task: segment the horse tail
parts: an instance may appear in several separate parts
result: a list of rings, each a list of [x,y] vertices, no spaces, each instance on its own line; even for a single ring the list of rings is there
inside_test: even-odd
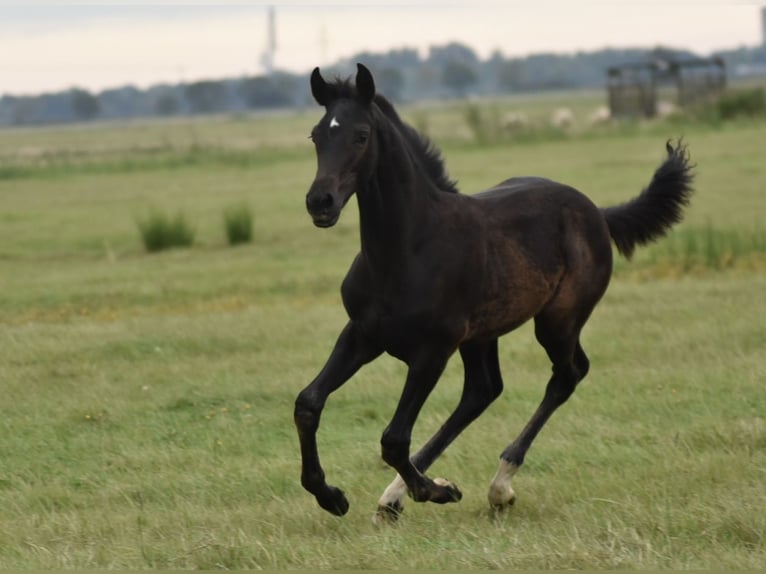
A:
[[[684,207],[688,205],[692,193],[693,167],[689,162],[689,155],[680,139],[675,149],[669,140],[666,144],[667,157],[655,172],[649,185],[637,196],[622,204],[600,209],[608,225],[610,234],[620,254],[630,259],[636,246],[653,242],[664,236],[673,225],[681,221]]]

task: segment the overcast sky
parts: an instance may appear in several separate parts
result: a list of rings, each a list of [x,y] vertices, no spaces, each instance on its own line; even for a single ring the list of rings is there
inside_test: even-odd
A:
[[[761,11],[766,2],[702,2],[663,0],[582,2],[520,1],[388,2],[384,5],[342,0],[331,4],[310,1],[285,3],[275,2],[277,37],[276,67],[302,73],[364,50],[381,51],[401,47],[416,48],[426,55],[428,46],[457,41],[473,47],[482,59],[498,49],[505,57],[546,51],[562,53],[611,47],[651,47],[658,45],[690,49],[704,56],[716,50],[756,45],[762,43]],[[127,5],[94,2],[78,5],[31,1],[19,6],[0,5],[0,93],[26,94],[65,89],[76,86],[95,91],[130,84],[143,88],[156,83],[227,77],[262,73],[261,56],[267,44],[267,3],[258,2],[221,4],[168,2]]]

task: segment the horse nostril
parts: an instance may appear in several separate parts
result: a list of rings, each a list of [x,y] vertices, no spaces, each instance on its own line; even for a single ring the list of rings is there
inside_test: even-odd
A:
[[[334,202],[332,195],[328,192],[319,192],[311,194],[307,197],[307,205],[310,211],[315,212],[324,211],[332,207]]]

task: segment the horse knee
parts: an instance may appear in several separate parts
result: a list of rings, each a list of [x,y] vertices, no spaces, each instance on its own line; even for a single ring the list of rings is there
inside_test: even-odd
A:
[[[294,409],[294,422],[300,431],[314,432],[318,429],[320,412],[323,406],[313,393],[308,390],[303,390],[296,399]]]

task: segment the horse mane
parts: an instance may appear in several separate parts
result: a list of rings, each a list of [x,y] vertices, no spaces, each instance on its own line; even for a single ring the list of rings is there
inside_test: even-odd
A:
[[[458,193],[457,182],[448,176],[440,150],[433,143],[429,138],[404,122],[400,117],[389,100],[380,94],[375,94],[374,102],[383,114],[398,130],[413,152],[416,159],[427,175],[440,191],[451,193]],[[336,78],[333,84],[336,98],[354,99],[357,94],[356,89],[349,79]]]
[[[427,174],[440,191],[452,193],[459,193],[455,181],[448,176],[440,150],[433,143],[429,138],[401,120],[393,105],[382,95],[376,94],[374,102],[387,118],[397,127],[404,138],[409,144]]]

